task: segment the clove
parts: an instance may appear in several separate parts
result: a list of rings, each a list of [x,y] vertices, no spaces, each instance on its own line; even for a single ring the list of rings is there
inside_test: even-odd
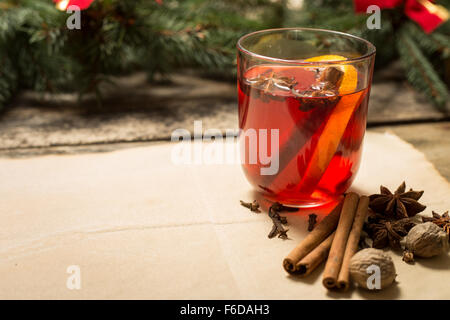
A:
[[[273,225],[268,237],[272,238],[278,235],[278,237],[285,240],[289,238],[287,234],[288,229],[284,229],[283,225],[287,224],[287,218],[279,215],[279,213],[284,211],[287,212],[294,212],[299,210],[298,208],[290,207],[283,205],[278,202],[274,202],[269,209],[268,214],[271,219],[272,219]]]
[[[249,209],[250,209],[250,211],[259,213],[260,212],[259,207],[260,207],[259,203],[255,200],[253,202],[249,203],[245,202],[241,200],[240,199],[240,204],[245,207]]]

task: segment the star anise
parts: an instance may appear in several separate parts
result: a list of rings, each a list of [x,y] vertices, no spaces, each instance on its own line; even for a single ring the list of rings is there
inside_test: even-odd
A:
[[[376,212],[395,219],[401,219],[415,216],[418,213],[423,211],[426,207],[418,202],[418,201],[425,191],[414,191],[411,189],[405,193],[406,185],[404,181],[394,193],[384,186],[380,186],[380,194],[374,194],[370,196],[370,202],[369,207]]]
[[[286,91],[290,91],[297,83],[293,77],[291,78],[279,75],[274,72],[269,70],[269,72],[265,72],[261,74],[254,78],[246,79],[249,84],[258,89],[262,90],[266,93],[271,91],[275,88]]]
[[[364,226],[373,242],[372,247],[379,249],[389,246],[395,249],[400,249],[400,242],[408,233],[411,228],[415,226],[415,223],[409,218],[405,218],[398,220],[392,220],[386,219],[386,217],[379,214],[375,214],[368,217],[368,223]]]
[[[432,216],[434,217],[422,217],[422,221],[425,222],[432,222],[443,229],[448,235],[449,233],[449,242],[450,240],[450,219],[449,212],[447,211],[441,215],[433,211],[432,212]]]

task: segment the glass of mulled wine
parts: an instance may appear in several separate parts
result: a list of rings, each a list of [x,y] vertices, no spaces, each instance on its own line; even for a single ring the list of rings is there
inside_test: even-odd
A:
[[[325,30],[302,28],[288,28],[258,31],[244,36],[237,43],[238,92],[241,159],[243,170],[249,182],[268,199],[286,204],[302,207],[313,207],[334,201],[349,188],[359,167],[366,124],[367,110],[376,48],[366,40],[347,34]]]

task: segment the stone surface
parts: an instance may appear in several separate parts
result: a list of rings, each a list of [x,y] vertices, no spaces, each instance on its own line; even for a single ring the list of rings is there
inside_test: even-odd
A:
[[[98,105],[96,100],[91,97],[82,102],[78,102],[77,97],[69,94],[43,97],[38,101],[39,96],[34,93],[27,92],[18,97],[13,106],[0,117],[0,150],[11,149],[56,146],[113,143],[129,141],[149,141],[169,139],[173,130],[180,128],[192,129],[194,120],[202,120],[205,128],[235,128],[237,121],[235,86],[226,82],[211,81],[189,76],[174,76],[172,84],[159,86],[147,84],[144,75],[138,74],[118,81],[117,87],[108,89],[102,106]]]
[[[368,121],[369,125],[390,124],[412,122],[420,122],[433,121],[445,119],[450,119],[450,105],[447,103],[447,112],[440,111],[431,105],[423,95],[416,91],[409,85],[404,77],[405,73],[400,63],[395,62],[388,67],[375,72],[374,76],[369,105],[369,114]]]

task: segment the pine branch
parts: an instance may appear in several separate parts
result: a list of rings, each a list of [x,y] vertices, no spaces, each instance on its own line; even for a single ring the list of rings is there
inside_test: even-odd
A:
[[[0,0],[0,60],[1,64],[0,105],[5,104],[16,89],[29,88],[40,91],[61,91],[98,92],[99,85],[111,75],[127,73],[137,70],[146,70],[151,80],[157,75],[165,76],[181,68],[195,68],[205,73],[229,77],[235,76],[235,43],[240,36],[254,30],[282,26],[306,26],[334,29],[358,35],[371,41],[377,48],[377,67],[385,65],[400,55],[407,67],[409,81],[417,88],[424,91],[436,105],[443,106],[448,95],[430,61],[434,58],[436,68],[450,57],[450,23],[444,24],[430,35],[426,35],[413,24],[408,23],[400,34],[397,27],[405,23],[403,11],[399,10],[382,10],[381,30],[368,30],[366,26],[367,15],[354,15],[352,1],[320,0],[305,0],[302,10],[286,9],[287,0],[229,0],[225,1],[207,0],[164,0],[162,6],[151,0],[96,0],[89,9],[82,11],[82,30],[67,30],[65,23],[68,15],[57,10],[51,0]]]
[[[235,43],[242,34],[258,29],[278,26],[283,16],[281,3],[268,0],[229,0],[223,3],[211,0],[165,0],[161,6],[154,1],[144,0],[125,1],[119,0],[95,1],[89,9],[81,12],[82,30],[68,30],[66,26],[67,14],[57,10],[51,0],[0,0],[0,47],[2,60],[8,59],[10,67],[2,66],[1,72],[11,74],[3,77],[0,89],[1,105],[7,102],[14,88],[28,88],[40,91],[61,91],[98,92],[99,85],[110,75],[127,73],[139,69],[147,69],[151,79],[154,74],[168,74],[177,68],[192,67],[217,74],[233,76],[235,68]]]
[[[443,34],[439,33],[436,31],[430,34],[426,34],[421,28],[414,23],[410,22],[406,22],[404,26],[408,33],[415,41],[421,48],[422,50],[428,54],[433,54],[437,53],[443,56],[444,58],[449,56],[450,50],[450,36]]]
[[[2,66],[0,69],[0,110],[3,109],[10,100],[17,89],[18,83],[18,75],[10,59],[5,55],[0,55],[0,65]]]
[[[408,29],[402,28],[398,34],[397,39],[397,49],[399,52],[401,60],[405,67],[408,81],[418,90],[424,92],[434,105],[444,112],[448,112],[446,105],[449,98],[449,94],[446,86],[440,78],[427,58],[420,49],[417,44],[410,35]]]
[[[450,36],[448,35],[437,33],[432,33],[431,36],[435,42],[439,45],[438,47],[438,51],[441,52],[442,57],[445,58],[450,58]]]

